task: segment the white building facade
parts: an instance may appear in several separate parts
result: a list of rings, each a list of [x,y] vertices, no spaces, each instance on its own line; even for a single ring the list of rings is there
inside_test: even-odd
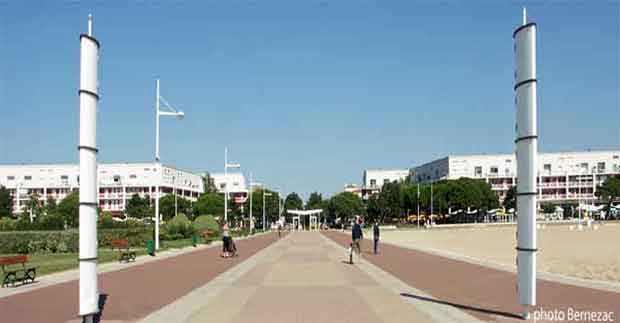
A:
[[[368,169],[364,170],[363,177],[363,184],[361,190],[361,198],[366,199],[371,195],[376,193],[380,191],[382,186],[385,184],[393,182],[404,181],[410,173],[409,169]]]
[[[602,184],[609,176],[620,176],[620,151],[589,151],[587,152],[573,152],[543,153],[539,154],[538,167],[538,187],[539,201],[559,203],[570,200],[587,202],[597,202],[595,194],[597,186]],[[515,154],[498,154],[496,155],[461,155],[447,156],[414,168],[413,182],[432,182],[447,179],[457,179],[462,177],[483,179],[491,185],[492,190],[496,192],[500,200],[504,199],[508,190],[516,185],[517,173]]]
[[[116,164],[98,164],[98,171],[99,190],[98,199],[99,207],[104,211],[108,211],[117,216],[123,213],[128,200],[136,193],[143,198],[150,197],[153,204],[157,186],[162,196],[175,193],[180,197],[195,201],[204,190],[203,183],[201,175],[157,163],[118,163]],[[0,186],[6,187],[10,192],[13,199],[13,214],[24,212],[24,205],[31,195],[36,193],[41,201],[46,201],[50,197],[59,202],[72,192],[79,189],[79,166],[75,164],[41,164],[39,165],[0,165]]]
[[[213,173],[209,175],[210,179],[217,190],[219,194],[224,194],[226,185],[228,188],[228,193],[230,198],[234,200],[238,204],[242,204],[246,202],[248,195],[249,197],[248,191],[249,193],[248,187],[246,183],[246,179],[243,173],[237,172],[239,173]]]

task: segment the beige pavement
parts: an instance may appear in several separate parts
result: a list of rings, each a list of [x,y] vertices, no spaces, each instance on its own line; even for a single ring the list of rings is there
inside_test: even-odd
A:
[[[434,314],[420,309],[417,305],[400,296],[398,292],[381,282],[364,266],[373,267],[368,263],[351,265],[344,262],[345,250],[316,232],[300,232],[290,234],[284,238],[213,281],[160,311],[147,317],[142,321],[161,322],[174,318],[178,322],[216,322],[221,323],[268,322],[272,323],[319,322],[374,322],[430,322],[439,319]]]

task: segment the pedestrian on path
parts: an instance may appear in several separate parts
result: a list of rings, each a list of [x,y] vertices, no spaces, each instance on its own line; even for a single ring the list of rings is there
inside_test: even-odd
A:
[[[352,228],[352,246],[353,250],[357,253],[358,257],[358,261],[361,261],[361,249],[360,242],[362,238],[363,240],[363,233],[360,224],[361,220],[359,216],[357,216]]]
[[[230,233],[229,228],[227,223],[225,223],[222,228],[222,241],[223,245],[222,250],[222,257],[226,258],[230,257],[231,243]]]
[[[379,228],[378,223],[376,220],[373,225],[373,232],[374,250],[374,254],[377,254],[378,252],[378,247],[380,236],[380,232]]]

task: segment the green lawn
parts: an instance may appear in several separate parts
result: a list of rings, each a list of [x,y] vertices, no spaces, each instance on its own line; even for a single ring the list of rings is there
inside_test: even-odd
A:
[[[78,253],[55,253],[51,254],[35,254],[29,255],[28,263],[33,265],[40,266],[37,270],[37,276],[41,276],[71,269],[78,267]],[[171,249],[176,249],[191,246],[192,242],[191,239],[179,239],[181,240],[161,241],[160,251]],[[118,261],[119,257],[118,251],[113,251],[110,249],[99,248],[98,263],[104,263]],[[137,256],[144,255],[147,253],[145,248],[133,248]],[[217,241],[221,238],[217,236],[212,238]],[[203,239],[200,239],[200,243],[204,243]],[[0,255],[1,256],[8,256],[6,255]]]
[[[78,253],[54,253],[52,254],[33,254],[28,256],[28,264],[39,266],[37,270],[37,276],[41,276],[71,269],[78,267]],[[98,256],[98,263],[104,263],[118,261],[119,257],[118,251],[113,251],[109,249],[100,248]],[[161,241],[160,251],[191,246],[191,239],[180,239],[182,240],[166,241]],[[136,253],[137,256],[144,255],[147,253],[145,248],[140,248],[138,249],[133,249]]]

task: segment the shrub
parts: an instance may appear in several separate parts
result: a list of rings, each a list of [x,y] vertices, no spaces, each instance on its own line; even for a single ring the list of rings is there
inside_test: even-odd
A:
[[[134,228],[126,229],[128,228],[114,229],[103,229],[99,230],[98,235],[98,241],[99,247],[105,247],[112,248],[112,240],[123,239],[127,239],[130,247],[143,247],[146,245],[146,241],[153,239],[153,233],[151,229],[147,227],[143,227],[141,228]]]
[[[16,221],[11,219],[7,217],[3,217],[5,218],[0,218],[0,231],[12,231],[16,229]]]
[[[64,218],[57,214],[47,214],[49,215],[44,215],[40,217],[34,225],[38,227],[39,230],[64,230],[65,226]]]
[[[198,232],[206,230],[208,230],[212,232],[217,236],[220,232],[220,228],[219,224],[215,218],[211,215],[201,215],[196,218],[193,224],[194,230]]]
[[[184,238],[188,238],[194,234],[194,229],[191,223],[187,217],[183,214],[178,214],[163,227],[166,233],[166,238],[173,240]]]
[[[78,252],[79,238],[77,230],[69,230],[65,231],[22,231],[0,232],[0,254],[11,254],[18,253],[27,254],[51,252]]]

